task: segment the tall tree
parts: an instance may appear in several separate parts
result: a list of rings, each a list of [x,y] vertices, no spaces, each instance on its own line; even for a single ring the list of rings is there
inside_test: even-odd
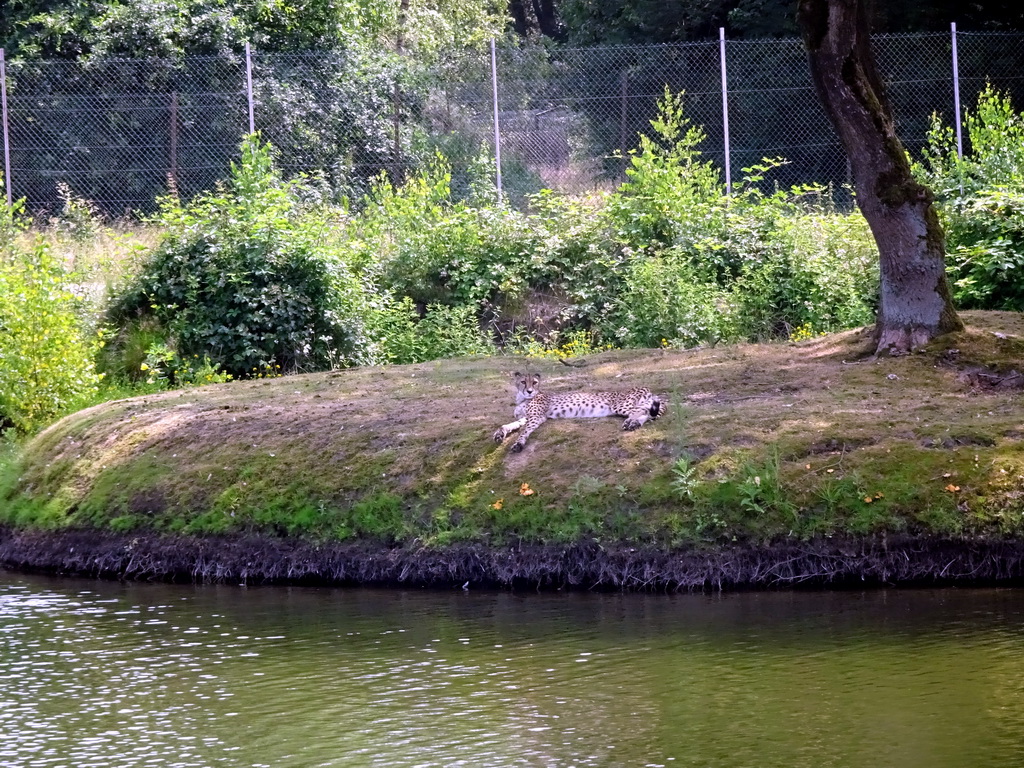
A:
[[[931,190],[914,181],[905,149],[896,134],[891,110],[870,48],[870,0],[800,0],[798,18],[807,50],[816,91],[837,132],[850,160],[857,202],[868,223],[879,248],[881,273],[880,306],[876,324],[877,352],[898,353],[910,351],[938,335],[964,328],[952,304],[946,273],[944,235],[935,210]]]
[[[556,0],[508,0],[508,13],[513,29],[519,36],[524,38],[530,36],[535,31],[556,41],[565,41],[565,29],[562,23]]]

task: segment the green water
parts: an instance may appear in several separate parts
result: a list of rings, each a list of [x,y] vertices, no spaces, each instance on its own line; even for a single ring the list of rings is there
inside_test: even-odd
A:
[[[653,596],[637,595],[464,593],[140,585],[29,577],[0,571],[0,766],[134,767],[139,766],[680,766],[969,768],[1024,765],[1024,590],[973,590]]]

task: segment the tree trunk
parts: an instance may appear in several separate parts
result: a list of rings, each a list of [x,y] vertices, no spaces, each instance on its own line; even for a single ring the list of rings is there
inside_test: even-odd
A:
[[[564,37],[564,32],[559,22],[554,0],[533,0],[532,4],[540,32],[551,39],[561,41]]]
[[[520,38],[524,38],[528,35],[530,27],[526,9],[524,5],[524,0],[509,0],[508,6],[509,12],[513,22],[513,27],[516,33]]]
[[[880,252],[880,306],[876,325],[877,353],[903,354],[939,335],[964,328],[953,306],[945,271],[944,235],[935,210],[931,191],[913,179],[906,153],[895,132],[892,114],[870,48],[869,0],[800,0],[798,15],[817,93],[837,132],[850,161],[857,202],[870,227]]]

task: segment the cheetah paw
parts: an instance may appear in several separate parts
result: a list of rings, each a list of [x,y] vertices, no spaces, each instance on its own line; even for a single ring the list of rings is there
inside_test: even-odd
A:
[[[503,442],[506,435],[503,429],[497,429],[493,434],[493,438],[494,442],[499,443]]]
[[[643,425],[641,422],[631,419],[627,419],[623,424],[622,430],[627,431],[631,431],[636,429]]]
[[[524,447],[523,443],[517,442],[511,446],[511,451],[517,453],[522,451]]]

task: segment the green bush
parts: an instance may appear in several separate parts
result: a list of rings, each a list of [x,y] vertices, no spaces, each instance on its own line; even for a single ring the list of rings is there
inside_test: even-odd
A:
[[[1024,185],[1024,116],[1014,110],[1010,96],[988,85],[979,95],[976,108],[965,113],[966,151],[962,158],[958,155],[954,129],[944,124],[939,115],[933,115],[921,161],[913,163],[914,173],[932,189],[941,204],[967,199],[980,192],[1001,189],[1021,190]]]
[[[397,188],[383,178],[368,198],[358,226],[363,230],[368,260],[378,259],[383,285],[398,296],[406,296],[422,307],[431,304],[464,305],[479,308],[520,294],[526,286],[538,242],[525,216],[514,210],[487,203],[479,205],[473,200],[452,201],[451,167],[443,157],[437,156]]]
[[[809,190],[793,190],[766,197],[756,196],[730,214],[730,241],[733,251],[744,256],[736,260],[739,276],[729,285],[736,309],[740,335],[753,341],[787,338],[798,328],[809,328],[812,333],[830,332],[873,322],[878,300],[878,259],[877,248],[866,222],[859,212],[843,214],[831,210],[813,194],[809,200],[804,199]]]
[[[626,267],[629,261],[628,251],[616,238],[615,228],[606,197],[576,198],[546,190],[530,198],[530,225],[536,233],[537,249],[532,259],[531,288],[553,296],[565,304],[564,319],[569,325],[584,329],[603,324],[625,287]]]
[[[682,92],[674,94],[666,87],[664,97],[658,102],[658,115],[651,123],[653,135],[641,135],[638,149],[630,151],[627,180],[608,201],[608,215],[617,240],[631,250],[656,251],[669,246],[688,247],[691,243],[700,244],[721,232],[726,205],[725,190],[718,171],[710,160],[702,160],[698,146],[707,138],[702,128],[692,125],[684,115]]]
[[[953,129],[934,117],[923,159],[914,165],[915,174],[935,192],[939,214],[946,233],[947,267],[956,303],[962,308],[1024,310],[1024,116],[1014,110],[1009,97],[988,86],[979,96],[976,109],[965,116],[967,145],[971,148],[962,158],[958,156]]]
[[[429,305],[422,317],[408,296],[385,310],[378,313],[374,330],[378,340],[377,356],[383,362],[395,364],[417,363],[435,359],[490,353],[494,351],[494,347],[480,328],[473,308],[469,306],[452,307],[437,304]]]
[[[629,262],[605,328],[626,344],[655,345],[663,342],[683,346],[740,337],[755,341],[789,337],[795,328],[808,327],[822,333],[872,321],[877,300],[877,249],[860,213],[847,215],[834,212],[822,190],[807,187],[764,193],[766,179],[784,160],[766,159],[749,169],[728,196],[712,163],[700,160],[699,146],[705,136],[684,117],[682,96],[665,92],[651,137],[641,137],[639,149],[633,153],[627,181],[609,199],[608,216],[615,236]]]
[[[21,244],[20,203],[12,208],[0,205],[0,428],[13,427],[20,431],[32,430],[96,392],[100,380],[92,359],[100,340],[85,329],[78,313],[80,300],[70,288],[63,266],[44,240],[36,239],[28,248]]]
[[[728,196],[715,168],[698,157],[703,133],[684,118],[681,97],[665,93],[652,137],[642,137],[639,150],[632,155],[628,181],[612,196],[608,208],[615,235],[630,260],[608,324],[616,337],[626,344],[654,345],[665,343],[684,346],[735,338],[759,341],[786,337],[801,326],[819,333],[871,322],[877,302],[877,251],[863,218],[858,213],[846,215],[833,210],[820,189],[804,188],[764,193],[766,177],[785,161],[770,158],[749,169]]]
[[[369,361],[366,316],[372,310],[360,277],[342,257],[331,238],[330,223],[322,210],[302,206],[300,184],[282,181],[272,161],[271,150],[254,136],[243,142],[241,162],[232,165],[227,186],[183,206],[174,198],[164,198],[157,222],[166,229],[166,236],[128,288],[112,301],[109,317],[121,329],[150,316],[168,333],[165,341],[182,359],[207,358],[233,376],[242,378],[278,365],[290,370],[311,369]]]
[[[670,346],[689,347],[735,339],[737,335],[736,314],[733,299],[728,291],[699,275],[686,258],[681,258],[670,251],[664,255],[638,259],[629,267],[626,277],[626,288],[617,299],[606,324],[604,335],[615,339],[623,346],[646,347]]]
[[[964,309],[992,309],[1024,311],[1024,190],[995,189],[977,191],[971,196],[943,208],[943,220],[947,233],[948,272],[957,304]]]

